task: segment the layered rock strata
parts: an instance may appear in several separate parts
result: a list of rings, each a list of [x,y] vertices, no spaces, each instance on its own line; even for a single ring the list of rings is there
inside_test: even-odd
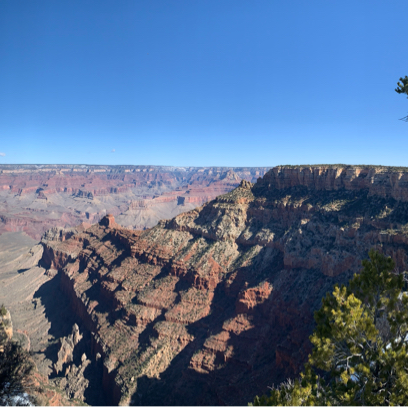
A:
[[[64,239],[57,233],[44,240],[43,266],[57,268],[61,274],[61,287],[69,297],[74,311],[93,336],[93,357],[100,353],[104,366],[103,384],[110,403],[150,405],[185,405],[246,404],[270,386],[298,373],[311,348],[308,338],[314,327],[313,313],[320,305],[322,297],[337,283],[344,283],[360,269],[361,261],[373,247],[395,258],[397,272],[407,269],[408,221],[408,192],[405,169],[335,166],[275,167],[254,184],[245,180],[235,189],[198,208],[144,231],[131,231],[120,227],[111,216]]]
[[[53,165],[0,165],[0,233],[23,231],[38,241],[45,231],[54,227],[71,227],[83,222],[95,223],[108,213],[115,215],[119,224],[132,229],[141,229],[154,226],[161,218],[169,219],[229,191],[237,186],[242,178],[253,181],[266,172],[268,168],[232,168],[212,167],[208,168],[190,167],[119,166]]]

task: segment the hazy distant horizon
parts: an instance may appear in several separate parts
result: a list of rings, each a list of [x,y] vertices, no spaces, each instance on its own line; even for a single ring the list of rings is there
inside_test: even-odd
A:
[[[66,163],[48,163],[44,164],[32,163],[4,164],[3,162],[0,167],[14,166],[41,167],[51,166],[84,167],[133,167],[137,168],[141,167],[167,168],[178,169],[176,168],[191,169],[209,169],[213,168],[218,169],[243,169],[270,168],[290,166],[291,167],[318,167],[329,166],[333,167],[340,166],[380,167],[387,167],[408,168],[408,166],[389,165],[377,164],[369,164],[361,163],[357,164],[339,163],[321,163],[299,164],[277,164],[272,166],[268,165],[250,166],[237,165],[237,166],[214,165],[208,166],[194,166],[172,165],[127,164],[86,164],[82,163],[78,164]]]

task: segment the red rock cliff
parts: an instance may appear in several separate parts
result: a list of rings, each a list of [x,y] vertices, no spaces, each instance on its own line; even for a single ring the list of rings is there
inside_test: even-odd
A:
[[[308,338],[313,328],[313,313],[334,283],[345,283],[360,267],[370,248],[374,247],[394,257],[399,271],[407,268],[408,208],[404,171],[380,168],[321,166],[322,167],[274,168],[255,184],[243,180],[238,188],[192,211],[181,214],[170,221],[162,221],[154,228],[140,232],[122,229],[109,217],[63,241],[44,240],[44,259],[58,267],[63,275],[61,281],[73,304],[73,308],[93,333],[103,354],[105,369],[105,387],[116,395],[112,402],[139,404],[246,404],[270,386],[298,373],[311,348]]]

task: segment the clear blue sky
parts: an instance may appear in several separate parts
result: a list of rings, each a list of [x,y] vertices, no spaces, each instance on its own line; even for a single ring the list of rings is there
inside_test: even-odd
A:
[[[406,1],[362,0],[328,1],[324,0],[65,0],[0,0],[0,163],[58,163],[184,165],[201,166],[271,166],[281,164],[343,163],[358,164],[408,165],[408,123],[397,120],[408,114],[408,99],[394,92],[399,77],[408,75]]]

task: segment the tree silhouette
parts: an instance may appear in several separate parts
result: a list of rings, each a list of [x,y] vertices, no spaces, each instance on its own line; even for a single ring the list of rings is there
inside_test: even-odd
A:
[[[403,78],[401,77],[399,82],[396,84],[398,85],[395,91],[400,94],[407,94],[408,96],[408,76],[406,76]],[[408,121],[408,116],[406,116],[400,119],[401,120]]]

